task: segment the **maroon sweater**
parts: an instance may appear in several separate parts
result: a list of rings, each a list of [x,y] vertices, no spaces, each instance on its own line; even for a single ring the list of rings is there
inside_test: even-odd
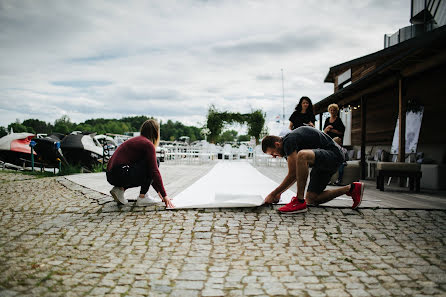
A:
[[[143,136],[139,136],[130,139],[121,144],[113,154],[107,166],[107,171],[110,171],[114,166],[119,165],[128,165],[136,163],[141,160],[145,160],[149,169],[148,172],[151,173],[153,181],[152,185],[156,191],[161,193],[162,197],[165,197],[167,195],[164,188],[162,178],[157,165],[156,154],[155,146],[153,144],[150,140]]]

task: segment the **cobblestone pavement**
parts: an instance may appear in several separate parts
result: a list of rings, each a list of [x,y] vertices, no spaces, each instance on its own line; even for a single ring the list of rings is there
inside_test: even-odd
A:
[[[446,296],[446,211],[371,209],[356,211],[345,208],[311,208],[308,213],[296,215],[279,215],[274,207],[267,206],[251,209],[228,209],[165,211],[163,206],[137,207],[133,205],[118,208],[108,196],[86,189],[60,177],[38,179],[0,172],[0,296],[271,296],[275,295],[298,296]]]

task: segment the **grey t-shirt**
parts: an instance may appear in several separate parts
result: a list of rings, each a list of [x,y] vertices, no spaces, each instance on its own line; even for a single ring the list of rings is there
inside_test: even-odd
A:
[[[340,148],[332,139],[331,137],[315,128],[306,126],[301,126],[283,137],[283,146],[286,157],[295,151],[298,152],[303,149],[322,149],[329,150],[337,152],[342,155]]]

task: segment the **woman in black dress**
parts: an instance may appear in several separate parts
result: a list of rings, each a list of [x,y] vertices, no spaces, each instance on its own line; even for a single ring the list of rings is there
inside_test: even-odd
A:
[[[301,126],[305,125],[309,126],[314,127],[315,119],[315,117],[313,111],[313,106],[311,101],[309,97],[303,96],[300,100],[298,104],[296,105],[295,110],[288,120],[290,121],[289,128],[291,130],[293,130]]]
[[[330,104],[328,107],[328,112],[330,113],[330,117],[325,120],[323,131],[333,138],[338,136],[342,140],[344,135],[345,129],[345,127],[342,121],[338,116],[339,112],[339,108],[337,104]]]

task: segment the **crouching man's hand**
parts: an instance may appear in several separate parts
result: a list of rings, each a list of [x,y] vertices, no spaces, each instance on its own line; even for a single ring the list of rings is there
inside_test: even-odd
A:
[[[265,204],[278,203],[281,197],[280,196],[282,195],[278,194],[275,194],[271,193],[265,198],[264,203]]]

